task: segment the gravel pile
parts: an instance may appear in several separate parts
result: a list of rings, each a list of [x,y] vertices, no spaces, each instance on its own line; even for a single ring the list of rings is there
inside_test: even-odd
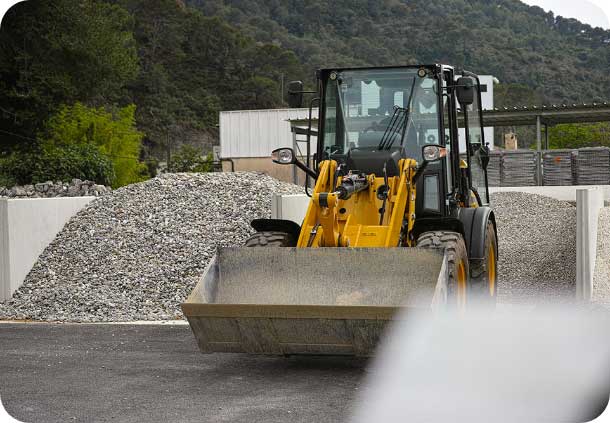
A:
[[[57,182],[49,181],[32,185],[16,186],[9,188],[0,186],[0,197],[19,198],[39,198],[62,197],[99,196],[109,193],[112,188],[97,184],[91,181],[82,181],[79,179],[74,179],[70,182],[66,182],[58,181]]]
[[[492,203],[497,217],[499,244],[498,274],[500,278],[498,294],[498,301],[505,303],[532,303],[566,301],[575,294],[576,242],[575,224],[576,218],[576,209],[572,204],[544,196],[518,192],[503,192],[492,194]]]
[[[598,224],[597,253],[594,282],[592,296],[593,302],[610,305],[610,208],[603,208],[600,212]]]
[[[271,193],[301,193],[302,188],[259,173],[231,173],[185,174],[167,174],[151,180],[118,189],[93,201],[72,219],[43,253],[20,288],[9,302],[0,305],[0,318],[10,318],[61,321],[123,321],[172,319],[181,317],[179,305],[191,291],[218,246],[239,246],[253,232],[249,225],[253,218],[270,217]]]

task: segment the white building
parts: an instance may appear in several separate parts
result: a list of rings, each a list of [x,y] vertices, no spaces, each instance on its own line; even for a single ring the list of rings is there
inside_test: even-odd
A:
[[[261,171],[282,180],[293,181],[293,171],[292,166],[280,166],[273,163],[270,158],[272,150],[282,147],[293,147],[293,136],[290,123],[291,120],[306,120],[309,115],[309,109],[279,109],[257,110],[227,111],[220,112],[220,156],[225,159],[232,159],[235,171]],[[229,162],[223,162],[223,169],[227,171],[232,167]],[[313,108],[312,115],[315,120],[318,116],[318,110]],[[314,136],[311,141],[314,151],[317,140]]]

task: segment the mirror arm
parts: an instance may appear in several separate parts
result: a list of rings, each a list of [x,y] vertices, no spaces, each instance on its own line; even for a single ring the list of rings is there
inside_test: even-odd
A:
[[[315,181],[317,178],[317,173],[302,162],[299,160],[297,158],[293,164],[303,171],[309,176],[313,178]]]
[[[413,178],[413,184],[417,184],[418,181],[427,167],[427,166],[429,162],[424,160],[417,170]]]

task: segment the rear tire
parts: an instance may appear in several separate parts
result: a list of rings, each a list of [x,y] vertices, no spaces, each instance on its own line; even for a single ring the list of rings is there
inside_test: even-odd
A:
[[[455,306],[459,309],[464,309],[468,301],[469,292],[471,291],[469,273],[469,264],[467,250],[462,235],[456,232],[444,231],[433,231],[421,233],[417,241],[417,247],[421,248],[438,250],[447,253],[449,278],[447,285],[447,300],[449,305]]]
[[[477,299],[482,305],[487,306],[495,307],[497,299],[498,284],[497,277],[497,265],[498,249],[495,231],[493,223],[489,221],[486,228],[485,249],[485,259],[474,261],[470,263],[471,275],[473,289]]]
[[[274,231],[267,231],[263,232],[257,232],[248,238],[245,243],[245,247],[296,247],[297,242],[292,235],[284,232]]]

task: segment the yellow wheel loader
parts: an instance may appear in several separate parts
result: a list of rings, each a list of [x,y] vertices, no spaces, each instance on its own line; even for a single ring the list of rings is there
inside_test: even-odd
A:
[[[489,208],[486,168],[490,158],[482,127],[481,85],[476,75],[444,65],[325,69],[317,72],[318,91],[305,93],[302,82],[289,83],[290,106],[300,108],[304,94],[317,94],[308,107],[318,104],[319,117],[316,152],[299,157],[290,147],[273,151],[273,160],[280,165],[295,165],[306,173],[306,193],[311,197],[303,222],[259,218],[251,223],[256,232],[241,248],[220,248],[192,293],[182,307],[202,352],[240,352],[281,355],[320,354],[368,356],[372,353],[387,323],[400,311],[425,312],[441,308],[461,310],[475,303],[495,305],[498,249],[494,212]],[[309,120],[308,138],[313,134]]]

